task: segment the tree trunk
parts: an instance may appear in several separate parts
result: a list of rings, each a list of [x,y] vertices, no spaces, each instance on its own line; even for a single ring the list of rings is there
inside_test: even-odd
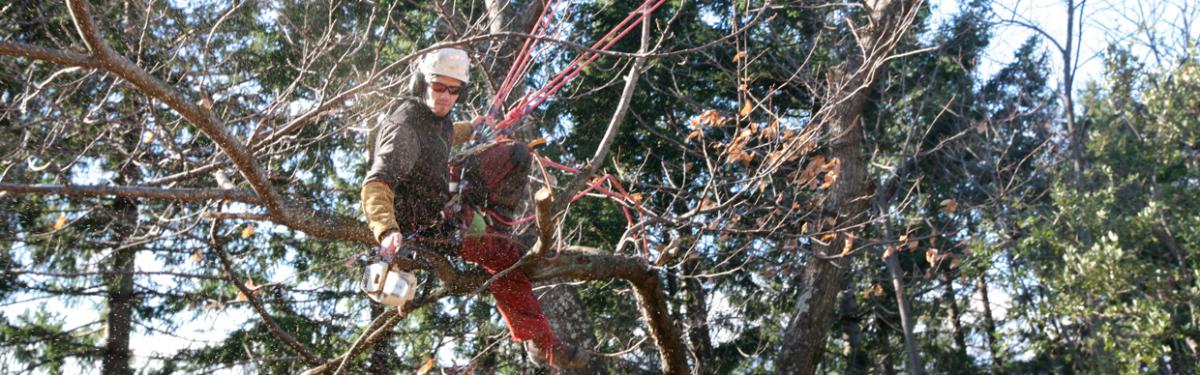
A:
[[[795,281],[801,291],[795,303],[794,312],[785,330],[780,351],[776,361],[776,372],[782,374],[812,374],[818,365],[825,346],[829,327],[832,323],[832,314],[838,292],[842,289],[840,283],[845,276],[845,269],[849,265],[848,258],[842,257],[825,260],[810,255],[800,277]],[[831,119],[826,126],[826,137],[831,140],[831,157],[840,161],[840,176],[827,197],[826,214],[837,222],[847,226],[860,221],[866,210],[866,200],[860,198],[866,193],[867,181],[862,147],[863,137],[859,127],[861,112],[867,98],[862,90],[836,105]],[[841,234],[827,245],[814,242],[811,252],[815,254],[836,256],[840,251],[838,245],[846,240],[845,234]],[[826,102],[839,103],[835,96]],[[842,82],[834,77],[833,82]],[[840,76],[837,72],[830,76]],[[833,228],[820,228],[826,231]]]
[[[861,313],[857,302],[856,283],[857,273],[851,272],[846,275],[839,309],[841,318],[841,324],[845,332],[847,343],[846,354],[846,364],[845,375],[866,375],[869,365],[869,359],[863,346]]]
[[[374,375],[384,375],[393,373],[391,366],[391,361],[394,356],[391,345],[391,340],[387,339],[377,341],[372,347],[369,359],[369,364],[368,373]],[[373,301],[369,301],[370,307],[370,314],[372,321],[384,312],[387,307]]]
[[[702,282],[696,278],[689,278],[684,281],[686,297],[684,302],[687,310],[685,320],[686,332],[693,357],[693,366],[692,373],[696,375],[704,375],[715,374],[717,369],[711,366],[710,358],[715,358],[708,324],[708,316],[707,293],[704,289]]]
[[[111,234],[117,245],[113,247],[108,271],[102,278],[105,285],[107,310],[105,315],[106,329],[106,338],[103,350],[102,373],[106,375],[131,374],[130,362],[132,355],[130,348],[130,338],[133,327],[133,309],[138,302],[134,290],[134,277],[136,256],[141,246],[128,245],[138,230],[138,203],[134,198],[119,197],[112,200],[111,208]],[[125,155],[130,159],[123,162],[114,181],[117,185],[130,185],[140,180],[141,176],[139,169],[132,161],[135,155]],[[134,150],[140,139],[140,133],[131,129],[123,129],[124,133],[121,137],[126,150]]]
[[[1074,74],[1072,54],[1074,50],[1076,20],[1075,13],[1077,6],[1074,0],[1067,0],[1066,39],[1063,47],[1060,51],[1063,64],[1063,90],[1061,94],[1063,98],[1065,119],[1070,143],[1069,148],[1074,168],[1075,185],[1082,188],[1082,175],[1084,167],[1084,143],[1083,130],[1079,129],[1074,116],[1073,86]]]
[[[486,0],[485,4],[489,18],[489,31],[493,33],[508,32],[529,33],[533,28],[546,5],[546,1],[536,0],[514,3],[508,1],[492,0]],[[487,44],[495,57],[491,61],[477,62],[487,73],[488,84],[493,95],[499,87],[527,39],[521,38],[506,38]],[[516,85],[504,104],[511,104],[521,97],[524,89],[523,85]]]
[[[885,260],[895,292],[895,296],[901,320],[904,340],[908,362],[907,363],[908,373],[914,375],[920,375],[923,367],[918,354],[913,333],[913,324],[910,305],[907,299],[905,289],[901,267],[898,261],[897,254],[894,252],[885,258]]]
[[[997,342],[997,335],[989,300],[986,276],[986,272],[981,272],[976,279],[980,295],[981,303],[983,311],[984,329],[987,338],[989,351],[992,361],[993,374],[1002,374],[1003,365],[1002,358],[998,355],[999,345]]]
[[[105,316],[106,328],[106,339],[103,351],[102,373],[106,375],[131,374],[130,362],[131,354],[129,346],[133,319],[132,312],[135,302],[133,273],[135,268],[136,247],[123,248],[119,244],[112,253],[108,271],[103,278],[106,289],[107,311]],[[122,197],[114,200],[112,206],[114,217],[113,223],[114,233],[119,239],[118,243],[122,244],[135,232],[137,219],[137,204],[134,200]]]
[[[830,70],[822,100],[830,106],[822,109],[815,121],[824,129],[825,138],[829,143],[829,157],[840,161],[839,177],[825,198],[821,222],[830,217],[844,228],[850,228],[866,220],[868,182],[866,172],[861,118],[869,90],[863,88],[872,86],[882,64],[875,64],[889,55],[898,38],[889,38],[906,32],[909,14],[914,2],[909,0],[882,0],[867,4],[873,22],[862,28],[863,51],[869,51],[869,56],[854,54],[843,64]],[[832,320],[832,314],[849,262],[847,257],[836,257],[826,261],[813,256],[808,258],[801,276],[795,282],[800,292],[795,304],[795,310],[785,330],[779,353],[776,358],[776,372],[783,374],[812,374],[819,364]],[[816,254],[837,255],[848,238],[846,233],[840,233],[829,245],[814,244],[811,251]]]
[[[848,258],[837,258],[825,260],[810,256],[801,276],[797,281],[801,292],[795,303],[795,311],[786,328],[781,349],[777,358],[777,372],[791,374],[810,374],[814,372],[824,349],[828,328],[832,322],[832,311],[848,262]],[[852,223],[859,220],[865,211],[865,200],[859,199],[866,191],[866,176],[862,151],[862,136],[858,126],[865,96],[859,94],[840,105],[835,118],[828,126],[827,134],[833,139],[832,156],[841,161],[841,174],[828,198],[830,213],[840,223]],[[845,241],[845,235],[839,235],[829,246],[815,245],[811,250],[817,254],[837,255],[840,251],[835,245]]]
[[[875,373],[887,375],[896,375],[893,357],[894,351],[892,348],[890,338],[892,331],[888,324],[879,321],[880,317],[876,317],[877,329],[875,340],[878,346],[875,351],[876,353],[876,369]]]
[[[969,361],[970,359],[967,353],[965,338],[965,333],[961,324],[961,313],[958,307],[956,293],[953,286],[953,279],[949,274],[943,275],[944,300],[950,313],[950,321],[955,345],[955,349],[960,359]]]
[[[576,288],[568,284],[556,284],[540,296],[539,300],[557,339],[584,349],[590,350],[596,347],[597,343],[591,318],[587,314]],[[593,358],[583,368],[571,370],[563,370],[557,373],[566,375],[577,374],[603,374],[607,373],[604,361]]]

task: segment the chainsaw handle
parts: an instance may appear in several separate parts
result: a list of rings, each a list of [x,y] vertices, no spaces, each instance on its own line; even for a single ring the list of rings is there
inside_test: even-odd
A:
[[[373,251],[363,254],[359,258],[359,262],[363,264],[378,262],[384,262],[390,264],[397,260],[405,259],[414,261],[418,259],[418,250],[416,246],[403,245],[396,249],[394,254],[387,256],[380,255],[382,248],[376,247]]]

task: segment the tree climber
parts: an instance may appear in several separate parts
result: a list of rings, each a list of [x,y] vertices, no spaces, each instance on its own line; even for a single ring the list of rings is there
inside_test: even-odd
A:
[[[421,60],[409,86],[410,94],[379,126],[369,170],[361,191],[362,203],[369,227],[379,244],[379,255],[386,257],[394,255],[407,238],[450,238],[453,230],[474,229],[474,233],[464,233],[459,255],[465,260],[477,263],[492,275],[503,270],[519,261],[518,245],[509,236],[512,228],[504,223],[514,217],[523,198],[531,161],[528,148],[520,143],[499,144],[468,158],[463,164],[464,191],[461,197],[462,209],[451,208],[450,175],[449,161],[452,147],[470,139],[474,129],[470,122],[450,123],[448,116],[469,82],[469,61],[466,51],[448,48],[431,52]],[[532,285],[523,270],[515,269],[489,286],[515,342],[524,342],[535,361],[558,368],[579,368],[587,362],[587,352],[555,339],[549,323],[532,291]],[[496,218],[486,229],[473,225],[485,217],[480,210],[488,211],[489,216]]]

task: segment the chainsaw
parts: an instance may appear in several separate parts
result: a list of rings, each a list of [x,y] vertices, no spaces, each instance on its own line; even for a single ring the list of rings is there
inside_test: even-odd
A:
[[[401,307],[414,298],[417,281],[414,274],[396,268],[393,262],[398,259],[416,259],[416,252],[406,247],[400,247],[394,255],[384,257],[376,255],[365,254],[359,258],[359,262],[364,264],[362,283],[360,288],[369,298],[378,303],[391,306]]]

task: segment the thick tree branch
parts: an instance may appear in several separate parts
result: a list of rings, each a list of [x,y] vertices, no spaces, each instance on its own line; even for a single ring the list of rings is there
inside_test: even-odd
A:
[[[630,282],[634,287],[637,294],[638,304],[646,320],[649,332],[659,350],[663,374],[680,374],[687,373],[687,349],[667,305],[665,294],[661,287],[659,271],[644,258],[615,255],[592,248],[576,246],[564,248],[559,256],[539,262],[526,270],[532,279],[539,280],[562,278],[569,278],[577,280],[595,280],[622,279]]]
[[[76,190],[83,195],[124,195],[183,200],[210,195],[217,199],[227,199],[263,205],[274,222],[300,230],[319,238],[344,240],[371,243],[372,239],[368,230],[356,220],[324,214],[307,208],[288,205],[271,185],[266,173],[254,158],[252,152],[229,132],[221,120],[210,110],[189,101],[180,93],[116,52],[105,42],[91,15],[91,6],[87,1],[69,0],[68,4],[71,15],[82,38],[92,53],[90,56],[19,43],[0,42],[0,54],[32,58],[67,65],[101,69],[113,73],[132,84],[148,96],[160,101],[177,112],[210,138],[223,151],[229,156],[233,163],[250,184],[257,197],[252,199],[239,192],[221,192],[214,190],[183,191],[176,189],[160,192],[123,188],[94,189]]]
[[[212,112],[188,100],[180,93],[160,80],[152,76],[129,60],[115,52],[104,40],[91,17],[91,4],[83,0],[69,0],[68,4],[74,22],[101,69],[111,72],[131,83],[147,95],[162,102],[177,112],[213,140],[230,158],[255,191],[263,199],[263,204],[272,214],[282,218],[291,216],[275,190],[270,184],[266,173],[254,159],[247,148],[226,129],[222,121]]]
[[[567,278],[579,280],[599,280],[620,279],[629,281],[634,287],[651,335],[659,348],[663,366],[662,373],[681,374],[687,372],[687,350],[667,306],[665,293],[660,286],[659,271],[644,259],[610,254],[597,249],[576,246],[562,249],[558,256],[537,261],[522,261],[523,269],[533,281]],[[406,313],[429,304],[445,296],[477,293],[483,289],[492,278],[478,270],[462,272],[454,272],[448,280],[442,272],[437,272],[444,283],[443,288],[425,298],[412,302],[403,309]],[[354,346],[359,349],[369,347],[384,337],[386,332],[402,319],[395,309],[389,309],[369,326]],[[357,355],[357,351],[349,351],[305,372],[305,374],[319,374],[330,373],[339,367],[344,359]],[[418,264],[414,262],[406,267],[417,268]],[[525,258],[533,257],[532,252]]]
[[[40,194],[51,194],[69,196],[109,197],[113,196],[193,202],[213,200],[222,200],[257,205],[262,205],[261,197],[245,190],[187,188],[160,188],[139,186],[49,185],[28,185],[0,183],[0,193],[17,195]],[[331,215],[310,210],[305,221],[316,223],[313,227],[303,230],[307,233],[319,238],[348,240],[366,244],[374,244],[370,233],[362,223],[349,218]],[[277,215],[256,215],[215,213],[211,217],[267,221],[289,226],[298,220],[291,217],[281,217]],[[304,210],[296,208],[290,211],[290,215],[301,215]]]
[[[0,42],[0,55],[6,55],[29,58],[31,59],[52,62],[57,64],[90,68],[99,68],[100,66],[98,61],[90,56],[68,51],[57,50],[40,46],[14,42]]]

